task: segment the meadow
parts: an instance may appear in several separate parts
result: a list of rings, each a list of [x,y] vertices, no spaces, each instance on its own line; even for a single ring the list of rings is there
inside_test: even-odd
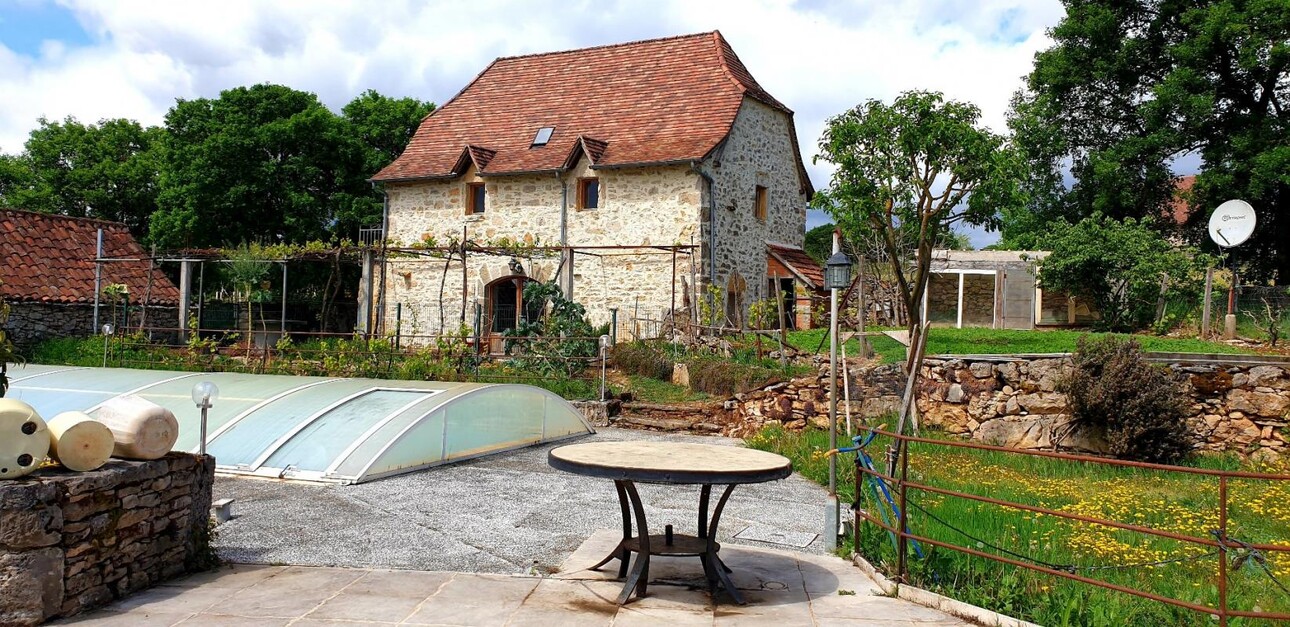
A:
[[[908,491],[909,532],[947,543],[1045,566],[1207,607],[1218,607],[1218,555],[1213,547],[912,489]],[[1219,524],[1218,477],[950,447],[940,444],[910,443],[910,482],[1165,531],[1192,538],[1211,539]],[[908,558],[910,583],[979,606],[1045,625],[1209,625],[1217,622],[1208,615],[951,550],[921,545],[922,557],[911,552]],[[1290,478],[1282,480],[1229,479],[1228,538],[1252,543],[1290,545]],[[1290,593],[1279,586],[1290,585],[1290,553],[1255,553],[1239,548],[1229,552],[1229,608],[1242,610],[1290,613]],[[795,433],[772,427],[747,440],[750,446],[792,457],[796,471],[822,484],[827,483],[827,432],[816,430]],[[896,573],[897,553],[889,533],[874,524],[860,523],[852,542],[861,555],[891,576]],[[1192,467],[1251,470],[1290,475],[1290,462],[1249,465],[1230,455],[1193,458]],[[845,502],[855,502],[854,454],[839,457],[839,497]],[[876,516],[891,510],[868,484],[861,488],[860,507]],[[866,448],[881,471],[887,441],[879,437]],[[1270,621],[1236,618],[1229,625],[1270,625]]]

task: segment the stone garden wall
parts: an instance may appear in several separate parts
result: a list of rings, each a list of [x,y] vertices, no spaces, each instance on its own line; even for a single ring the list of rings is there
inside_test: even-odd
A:
[[[173,452],[160,460],[142,462],[114,459],[98,470],[76,474],[52,467],[20,479],[0,481],[0,625],[35,625],[55,617],[77,614],[191,570],[211,565],[208,527],[215,459]]]
[[[67,337],[85,337],[93,334],[94,325],[93,306],[89,304],[70,304],[27,302],[10,302],[10,317],[4,325],[10,339],[20,348],[29,348],[45,340]],[[146,323],[153,326],[172,327],[177,323],[176,307],[148,306]],[[145,322],[141,318],[142,307],[132,306],[130,320],[132,327]],[[103,305],[100,310],[100,324],[108,321],[113,309],[108,305]]]
[[[1106,445],[1096,433],[1066,428],[1070,420],[1066,395],[1056,391],[1057,383],[1071,363],[1065,359],[926,360],[917,398],[922,424],[980,442],[1020,448],[1052,448],[1056,436],[1062,448],[1103,453]],[[1166,366],[1191,404],[1187,421],[1202,451],[1226,451],[1264,457],[1285,453],[1290,435],[1290,373],[1284,368],[1266,365],[1190,365],[1177,363]],[[778,383],[726,401],[725,434],[746,437],[772,421],[796,429],[810,422],[826,427],[828,403],[827,369],[820,376]],[[898,366],[886,365],[855,371],[851,384],[853,417],[874,416],[897,410],[904,382]],[[845,412],[840,402],[839,417]]]

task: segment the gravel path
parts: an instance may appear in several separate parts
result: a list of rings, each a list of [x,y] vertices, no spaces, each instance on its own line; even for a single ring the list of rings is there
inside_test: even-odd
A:
[[[217,547],[222,558],[231,562],[451,571],[508,574],[523,573],[534,567],[552,571],[594,531],[619,528],[622,523],[612,482],[558,472],[546,464],[546,453],[558,443],[491,456],[349,487],[221,477],[215,481],[215,499],[233,498],[236,518],[218,527]],[[719,541],[823,554],[823,542],[817,537],[804,549],[730,537],[786,531],[811,537],[822,528],[826,491],[795,474],[783,481],[737,487],[723,513]],[[652,529],[671,522],[679,533],[695,533],[698,486],[639,485]],[[580,440],[673,440],[738,445],[734,439],[603,428],[595,435]]]

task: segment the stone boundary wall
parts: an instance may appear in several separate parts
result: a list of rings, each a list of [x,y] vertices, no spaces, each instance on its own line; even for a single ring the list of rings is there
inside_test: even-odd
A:
[[[53,466],[19,479],[0,481],[0,626],[35,625],[55,617],[75,615],[210,563],[208,524],[215,464],[214,457],[172,452],[162,459],[142,462],[112,459],[106,466],[92,472],[74,473]]]
[[[20,348],[29,348],[45,340],[67,337],[85,337],[93,334],[93,306],[89,304],[66,304],[17,301],[10,303],[10,316],[5,325],[10,340]],[[177,323],[177,311],[175,307],[148,306],[146,320],[149,325],[171,327]],[[131,325],[141,324],[141,306],[131,305]],[[112,312],[111,305],[105,304],[100,307],[100,324],[108,322]]]
[[[1058,381],[1070,366],[1069,358],[1020,359],[1001,358],[992,360],[926,359],[917,391],[921,425],[980,442],[1025,449],[1052,448],[1056,436],[1061,448],[1096,453],[1107,451],[1099,434],[1079,429],[1070,430],[1066,396],[1056,390]],[[1285,368],[1267,365],[1192,365],[1173,363],[1165,366],[1191,403],[1187,421],[1201,451],[1228,451],[1263,459],[1290,451],[1290,372]],[[723,434],[745,438],[771,422],[798,429],[809,423],[827,427],[828,383],[826,365],[818,376],[777,383],[726,401]],[[898,365],[854,369],[851,383],[852,417],[881,415],[898,409],[904,381]],[[839,403],[839,416],[844,416],[844,403]]]

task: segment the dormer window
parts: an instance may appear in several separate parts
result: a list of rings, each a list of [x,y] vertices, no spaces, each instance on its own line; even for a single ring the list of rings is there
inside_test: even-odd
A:
[[[546,145],[550,141],[555,127],[543,127],[538,130],[532,143],[531,147],[537,147]]]

